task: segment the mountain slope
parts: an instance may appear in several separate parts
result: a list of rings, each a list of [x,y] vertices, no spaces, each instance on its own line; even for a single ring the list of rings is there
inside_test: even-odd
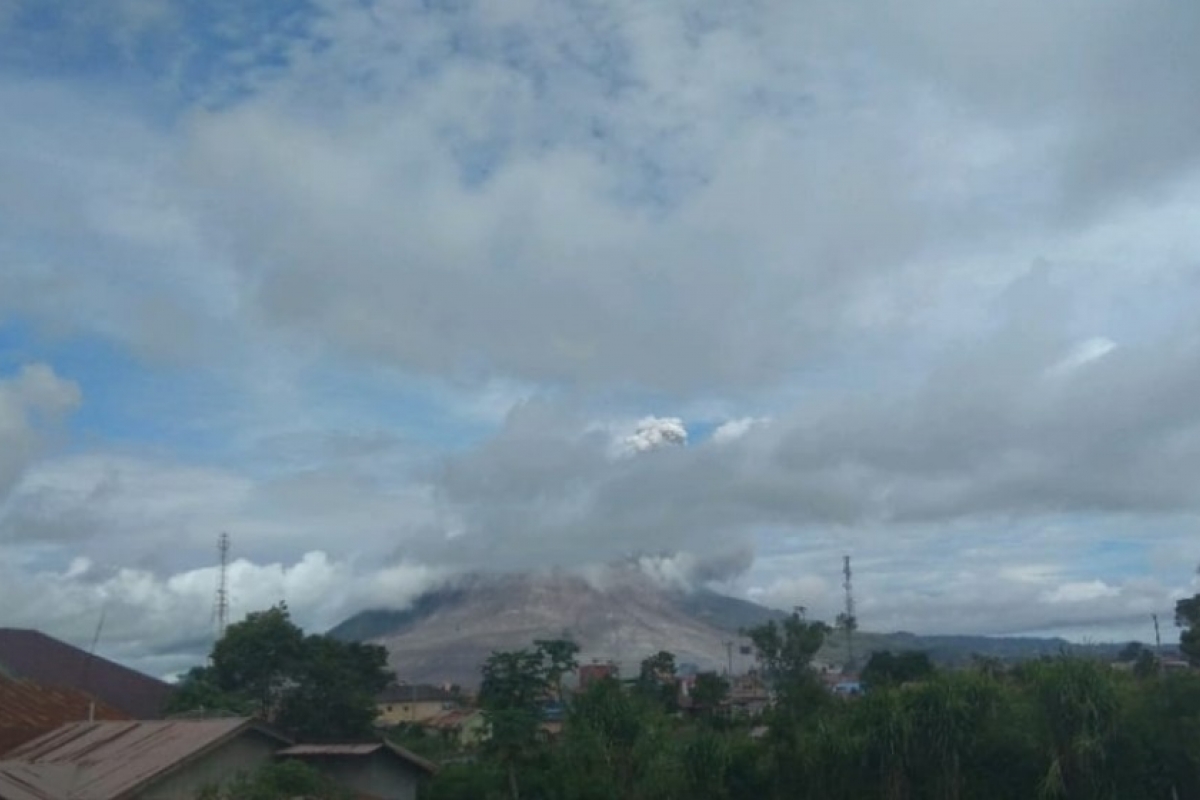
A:
[[[493,650],[527,647],[536,639],[569,638],[581,646],[580,660],[614,660],[627,675],[646,656],[663,649],[676,653],[677,662],[711,670],[726,665],[727,645],[738,627],[757,624],[779,614],[761,606],[711,593],[686,593],[665,590],[638,573],[615,572],[599,585],[573,574],[474,576],[419,598],[408,611],[365,611],[329,631],[337,638],[374,641],[389,648],[391,664],[401,679],[424,682],[453,682],[471,686],[478,681],[479,666]]]
[[[625,675],[636,674],[641,659],[660,650],[672,651],[681,665],[691,664],[700,669],[725,669],[731,655],[735,672],[752,667],[752,659],[740,653],[739,630],[786,616],[783,612],[706,590],[690,592],[666,589],[635,570],[614,569],[593,582],[572,573],[487,575],[467,576],[418,598],[407,610],[369,610],[351,617],[328,632],[337,639],[378,642],[389,650],[390,664],[400,679],[413,682],[477,685],[480,666],[492,651],[530,647],[535,639],[568,638],[580,645],[580,663],[596,660],[616,661]],[[1061,639],[971,636],[922,636],[909,633],[884,633],[856,632],[854,646],[858,662],[876,650],[926,650],[937,663],[951,665],[968,663],[975,654],[1011,661],[1070,651],[1110,656],[1116,645],[1075,646]],[[848,652],[841,632],[832,634],[817,658],[829,663],[843,664]]]

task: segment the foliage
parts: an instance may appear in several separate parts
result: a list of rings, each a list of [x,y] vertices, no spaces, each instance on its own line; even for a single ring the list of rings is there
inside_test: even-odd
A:
[[[431,782],[426,796],[438,800],[511,797],[514,784],[528,800],[668,800],[672,798],[844,800],[1001,800],[1007,798],[1120,798],[1136,799],[1200,797],[1200,675],[1194,673],[1138,676],[1098,662],[1063,655],[1001,671],[982,661],[974,668],[926,674],[917,682],[903,669],[856,699],[836,698],[809,671],[793,674],[778,692],[776,704],[764,719],[714,726],[699,718],[674,714],[642,687],[655,672],[651,663],[628,688],[613,680],[601,680],[569,699],[562,736],[549,740],[533,737],[511,763],[500,750],[483,750],[478,760],[443,771]],[[544,664],[530,652],[530,659],[494,657],[493,666],[532,669],[534,690],[523,696],[535,699],[546,692]],[[771,663],[777,675],[788,674],[781,658]]]
[[[540,725],[547,703],[562,701],[561,678],[578,667],[575,658],[579,646],[563,640],[538,640],[533,649],[493,653],[482,666],[483,679],[478,700],[491,730],[485,749],[502,764],[507,776],[510,796],[515,800],[520,796],[519,772],[537,756]]]
[[[886,686],[898,686],[908,683],[927,679],[936,672],[928,654],[920,651],[910,651],[894,654],[889,651],[874,652],[860,674],[861,680],[870,688]]]
[[[655,701],[666,711],[675,711],[678,707],[678,692],[675,655],[666,651],[662,651],[641,661],[636,687],[642,695]]]
[[[1200,593],[1190,598],[1181,599],[1176,603],[1175,614],[1175,622],[1182,630],[1180,636],[1180,650],[1188,659],[1193,666],[1200,666]]]
[[[172,700],[171,712],[224,710],[256,714],[295,736],[309,741],[354,739],[371,736],[375,713],[375,697],[394,677],[386,668],[387,652],[380,646],[341,642],[326,636],[307,636],[292,622],[286,604],[281,604],[266,611],[250,613],[244,621],[228,626],[224,636],[214,645],[209,666],[191,669]]]
[[[728,698],[730,686],[726,679],[714,672],[705,672],[697,675],[690,694],[693,707],[703,712],[711,714]]]
[[[785,683],[799,678],[808,672],[809,665],[831,630],[828,625],[818,621],[808,622],[796,612],[778,623],[774,620],[743,631],[751,640],[766,676],[771,680]]]
[[[253,773],[239,775],[221,787],[208,787],[200,793],[200,800],[290,800],[301,797],[316,800],[351,800],[354,794],[342,788],[311,766],[295,760],[286,760],[266,765]]]

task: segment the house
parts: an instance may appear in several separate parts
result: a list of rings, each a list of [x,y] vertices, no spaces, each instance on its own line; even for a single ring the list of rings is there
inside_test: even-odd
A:
[[[416,800],[419,782],[437,771],[433,764],[400,747],[384,742],[359,744],[336,744],[298,745],[281,750],[276,754],[277,758],[300,760],[314,767],[340,785],[353,791],[357,796],[374,800]]]
[[[434,685],[391,685],[376,698],[377,715],[376,724],[383,728],[405,723],[422,723],[458,706],[460,697],[446,689]]]
[[[616,679],[619,673],[617,665],[611,662],[596,662],[589,664],[581,665],[578,669],[578,688],[580,692],[586,691],[590,685],[606,679]]]
[[[486,719],[479,709],[461,708],[447,711],[426,721],[423,725],[429,731],[440,735],[463,747],[470,747],[478,744],[487,738],[488,730]]]
[[[77,690],[42,686],[30,681],[13,679],[0,675],[0,755],[67,723],[91,720],[126,720],[127,715]]]
[[[173,690],[169,684],[103,658],[34,630],[9,628],[0,628],[0,673],[12,678],[29,680],[42,686],[67,689],[87,693],[130,718],[149,720],[162,718],[168,700]]]
[[[24,744],[0,757],[0,800],[136,800],[186,800],[241,773],[250,772],[272,761],[278,751],[291,745],[290,741],[250,718],[173,721],[73,722]]]

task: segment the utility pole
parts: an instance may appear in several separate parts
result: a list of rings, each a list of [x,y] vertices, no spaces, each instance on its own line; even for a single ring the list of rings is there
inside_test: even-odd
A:
[[[1155,631],[1156,657],[1161,660],[1161,639],[1157,612],[1152,615]]]
[[[727,653],[727,669],[726,676],[732,678],[733,674],[733,659],[732,657],[734,641],[725,641],[724,643]]]

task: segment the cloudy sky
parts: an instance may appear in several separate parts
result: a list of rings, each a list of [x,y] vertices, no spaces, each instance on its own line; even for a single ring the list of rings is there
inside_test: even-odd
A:
[[[1186,2],[803,0],[293,0],[251,5],[233,0],[0,0],[0,625],[35,626],[85,645],[104,610],[103,652],[156,673],[173,671],[208,648],[218,532],[233,536],[233,615],[286,599],[303,625],[319,630],[366,606],[396,605],[461,570],[583,567],[641,555],[648,569],[783,607],[799,603],[828,618],[838,611],[841,555],[852,554],[863,628],[1151,639],[1150,617],[1192,592],[1200,548],[1200,28],[1200,5]]]

